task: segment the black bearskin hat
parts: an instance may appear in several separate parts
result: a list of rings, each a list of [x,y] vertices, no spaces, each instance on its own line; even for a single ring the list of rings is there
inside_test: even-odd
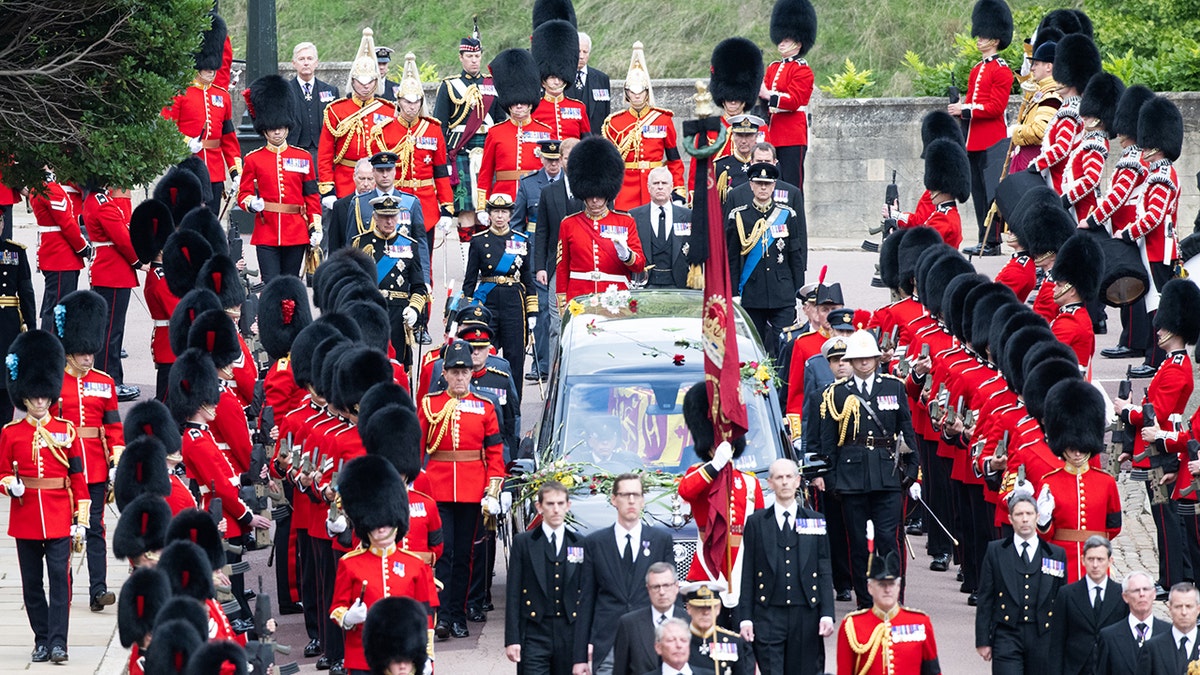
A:
[[[368,612],[362,635],[364,654],[372,675],[386,674],[390,665],[397,662],[411,662],[414,667],[413,672],[423,672],[428,657],[426,639],[427,612],[420,603],[408,597],[386,597],[374,603]]]
[[[362,396],[359,406],[358,421],[359,425],[365,425],[369,422],[369,418],[377,411],[391,405],[399,405],[415,412],[416,408],[412,397],[408,390],[394,382],[385,382],[373,386]]]
[[[1058,342],[1048,325],[1042,326],[1028,326],[1018,329],[1011,334],[1005,343],[1001,368],[1012,390],[1019,393],[1023,391],[1025,379],[1024,358],[1032,348],[1044,342]]]
[[[1105,254],[1095,237],[1085,232],[1079,232],[1068,238],[1059,249],[1051,273],[1054,280],[1072,284],[1085,303],[1094,301],[1098,295],[1105,267]]]
[[[352,303],[367,302],[376,306],[381,309],[386,311],[386,302],[376,285],[356,277],[352,283],[344,283],[330,286],[330,306],[325,310],[330,311],[344,311],[345,306]]]
[[[567,22],[573,27],[577,27],[577,17],[571,0],[535,0],[532,12],[532,30],[536,32],[540,26],[548,22],[557,20]]]
[[[133,570],[120,589],[117,606],[117,615],[119,639],[123,648],[131,648],[133,644],[142,642],[152,631],[159,611],[172,595],[168,579],[154,567],[140,567]]]
[[[982,37],[986,39],[997,39],[999,43],[999,51],[1007,48],[1011,42],[1013,31],[1013,19],[1010,8],[1004,0],[977,0],[972,12],[972,37]]]
[[[1093,23],[1088,15],[1083,10],[1077,9],[1068,10],[1077,18],[1079,25],[1079,32],[1084,35],[1090,38],[1094,38],[1094,28]]]
[[[799,56],[805,56],[815,42],[818,24],[815,9],[809,0],[776,0],[770,19],[770,38],[773,44],[777,45],[789,37],[801,45]]]
[[[213,199],[211,175],[204,160],[197,155],[189,154],[175,166],[190,172],[197,177],[200,187],[200,200],[205,204],[211,204]],[[175,221],[178,226],[182,218],[190,210],[175,214]]]
[[[211,515],[206,511],[194,508],[190,508],[182,511],[171,520],[166,531],[166,542],[188,541],[197,545],[205,554],[209,563],[213,570],[219,570],[226,565],[226,556],[221,534]]]
[[[249,85],[247,99],[247,108],[251,115],[255,131],[260,134],[272,129],[292,128],[295,123],[296,114],[294,103],[287,80],[276,74],[261,76]]]
[[[208,557],[200,546],[186,540],[176,540],[168,544],[161,552],[157,568],[166,574],[174,595],[182,595],[194,598],[203,602],[214,597],[213,570]]]
[[[219,377],[212,360],[207,354],[197,349],[189,349],[180,354],[170,370],[168,406],[176,422],[181,425],[193,416],[204,405],[215,406],[220,399]]]
[[[163,497],[152,494],[143,494],[128,504],[122,510],[113,534],[112,547],[113,555],[119,559],[131,559],[153,551],[159,551],[165,546],[167,529],[172,517],[171,509]]]
[[[380,456],[388,460],[402,477],[409,481],[413,479],[421,472],[421,432],[415,411],[398,404],[392,404],[376,411],[364,423],[360,416],[358,429],[362,442],[368,454]]]
[[[991,324],[988,343],[993,362],[1003,371],[1007,362],[1007,346],[1012,336],[1022,329],[1028,327],[1038,327],[1049,330],[1049,325],[1044,318],[1020,304],[1004,315],[996,317]]]
[[[156,185],[152,194],[154,199],[167,205],[171,212],[173,223],[179,223],[186,214],[200,205],[203,200],[201,182],[200,178],[193,172],[181,166],[174,166],[168,170],[164,176]]]
[[[764,76],[763,51],[752,41],[743,37],[732,37],[721,41],[714,49],[711,56],[711,69],[709,90],[715,104],[720,107],[725,101],[743,101],[748,112],[757,102],[759,90]]]
[[[165,404],[155,399],[140,402],[129,409],[124,418],[123,427],[127,453],[134,442],[145,435],[161,442],[166,454],[175,454],[181,450],[181,436],[178,425],[173,420]]]
[[[1024,387],[1021,393],[1028,413],[1040,422],[1044,422],[1044,416],[1046,412],[1046,396],[1051,388],[1062,381],[1075,380],[1083,381],[1077,365],[1073,360],[1055,357],[1041,361],[1032,368],[1028,369],[1025,376]]]
[[[557,76],[568,88],[574,82],[577,70],[579,46],[578,32],[573,24],[562,20],[552,20],[535,27],[532,36],[531,51],[538,68],[539,76],[542,81],[551,76]]]
[[[1101,56],[1097,48],[1090,38],[1077,33],[1065,35],[1056,45],[1056,50],[1052,73],[1054,80],[1064,87],[1071,87],[1080,92],[1084,90],[1091,78],[1102,70]]]
[[[903,230],[904,236],[897,249],[899,287],[909,294],[913,293],[917,263],[923,252],[944,243],[939,233],[931,227],[922,226]]]
[[[128,440],[117,464],[113,487],[114,499],[118,509],[122,511],[135,499],[144,494],[165,497],[171,493],[171,486],[166,461],[167,452],[160,440],[152,436],[139,435],[132,440]],[[127,423],[126,432],[131,431]],[[173,428],[179,428],[172,423]]]
[[[44,330],[32,330],[18,335],[10,346],[5,361],[8,393],[14,407],[25,412],[25,399],[45,398],[55,403],[61,396],[65,364],[65,354],[59,339]]]
[[[275,361],[287,355],[297,334],[313,320],[309,298],[303,281],[292,275],[280,275],[271,280],[260,293],[257,314],[260,340],[271,361]]]
[[[918,288],[921,301],[932,316],[941,316],[944,310],[943,302],[945,290],[952,280],[959,275],[975,273],[974,266],[959,254],[953,253],[940,258],[930,266],[925,275],[924,287]]]
[[[1154,320],[1154,328],[1168,331],[1182,338],[1186,344],[1196,344],[1200,335],[1200,289],[1192,280],[1182,279],[1171,279],[1164,285]]]
[[[1154,149],[1160,150],[1167,159],[1173,162],[1179,159],[1182,151],[1183,133],[1183,120],[1178,107],[1171,101],[1161,96],[1156,96],[1144,104],[1139,112],[1137,142],[1143,150],[1143,155]]]
[[[152,634],[152,648],[148,650],[144,666],[144,672],[159,675],[184,675],[186,667],[191,657],[204,645],[206,637],[198,634],[193,626],[185,621],[176,619],[162,622],[156,626]]]
[[[961,274],[951,279],[944,288],[941,301],[942,316],[951,333],[965,343],[969,343],[969,334],[971,314],[968,308],[964,304],[967,296],[971,291],[980,286],[989,282],[988,278],[981,274],[973,273],[971,274]]]
[[[593,197],[602,197],[609,201],[615,199],[621,189],[624,178],[624,162],[615,145],[607,139],[600,136],[591,136],[579,142],[571,152],[572,159],[568,164],[567,170],[571,188],[575,196],[582,200]]]
[[[1066,450],[1072,449],[1096,456],[1105,449],[1104,436],[1108,423],[1106,419],[1106,405],[1103,395],[1096,387],[1080,379],[1058,382],[1050,389],[1045,398],[1045,408],[1041,421],[1046,443],[1057,457],[1063,457]]]
[[[386,354],[390,341],[390,321],[386,310],[377,303],[363,300],[359,300],[343,305],[339,310],[355,321],[359,328],[365,345]],[[374,293],[378,298],[379,294],[375,289]]]
[[[325,340],[339,335],[338,330],[328,323],[314,322],[300,331],[293,342],[291,352],[291,368],[296,386],[303,389],[314,383],[314,378],[320,374],[315,375],[312,367],[313,357],[318,346]]]
[[[169,321],[168,335],[171,349],[177,355],[186,351],[189,332],[192,325],[202,313],[213,310],[223,311],[219,298],[211,291],[201,287],[186,293],[177,305]]]
[[[169,598],[159,609],[155,624],[159,624],[171,621],[180,621],[194,628],[197,635],[203,636],[206,640],[209,633],[209,618],[206,606],[198,599],[184,595],[176,595]]]
[[[238,275],[236,264],[227,255],[218,254],[210,258],[201,269],[197,279],[197,286],[213,291],[219,298],[223,309],[231,309],[239,306],[245,302],[246,296],[246,289]]]
[[[1081,28],[1078,16],[1072,10],[1064,9],[1055,9],[1047,13],[1040,22],[1037,31],[1039,37],[1043,31],[1049,28],[1057,29],[1063,35],[1067,35],[1081,32]]]
[[[335,329],[339,335],[353,342],[358,342],[362,341],[362,335],[361,330],[356,322],[350,317],[339,312],[325,311],[322,315],[315,320],[314,323],[328,325]]]
[[[501,110],[507,111],[512,105],[525,104],[536,107],[542,96],[538,67],[529,51],[521,49],[510,48],[499,53],[488,65],[497,94],[496,98]]]
[[[198,232],[187,230],[177,230],[168,237],[163,248],[163,270],[168,289],[176,297],[181,298],[194,289],[200,270],[212,255],[212,248]]]
[[[175,230],[174,218],[169,205],[156,199],[147,199],[137,206],[131,214],[129,229],[131,244],[141,263],[150,263],[161,253],[167,239]]]
[[[1079,110],[1079,115],[1098,119],[1111,139],[1116,137],[1115,117],[1118,104],[1125,89],[1124,83],[1115,75],[1105,72],[1100,72],[1093,76],[1082,93]]]
[[[922,118],[921,127],[922,150],[920,156],[923,160],[926,156],[926,151],[930,144],[936,140],[947,140],[955,143],[960,146],[966,147],[961,122],[953,117],[943,110],[936,110],[928,113]]]
[[[347,276],[356,276],[364,279],[369,283],[375,283],[376,268],[373,259],[362,250],[352,247],[344,247],[330,254],[326,261],[320,265],[312,276],[313,304],[318,308],[327,308],[327,287],[337,280]]]
[[[196,70],[219,70],[222,66],[225,42],[228,35],[227,27],[223,18],[214,12],[212,16],[211,27],[201,34],[201,43],[199,49],[195,54],[195,62]]]
[[[1077,224],[1070,215],[1062,208],[1061,199],[1053,190],[1047,187],[1039,187],[1030,191],[1017,207],[1013,220],[1019,240],[1025,247],[1027,252],[1035,258],[1057,251],[1075,232]]]
[[[885,238],[880,248],[879,255],[879,272],[881,280],[888,289],[900,290],[900,268],[899,253],[905,235],[911,229],[897,229]]]
[[[215,215],[208,208],[198,207],[186,214],[181,221],[177,221],[178,229],[195,231],[203,237],[208,244],[214,255],[220,254],[229,255],[228,242],[225,231]]]
[[[391,526],[397,529],[396,537],[398,541],[407,534],[409,525],[409,505],[404,481],[389,461],[383,457],[367,455],[353,459],[343,466],[338,478],[338,490],[344,511],[353,525],[355,533],[362,542],[370,544],[370,531],[378,528]]]
[[[1010,288],[1000,283],[992,282],[975,289],[967,295],[964,304],[964,333],[977,354],[986,357],[989,349],[991,327],[1003,308],[1011,306],[1021,306]],[[968,309],[972,314],[968,317],[965,313]]]
[[[335,373],[329,402],[337,409],[352,412],[356,411],[361,398],[369,388],[376,384],[393,381],[393,369],[385,353],[374,348],[359,345],[352,348],[343,355],[339,362],[339,368]]]
[[[72,292],[61,298],[53,310],[56,331],[66,354],[95,354],[101,351],[106,344],[105,319],[108,313],[108,306],[104,298],[92,290],[83,289]]]
[[[248,675],[249,669],[245,650],[238,644],[229,640],[220,640],[207,643],[195,652],[188,661],[186,675]]]
[[[946,256],[960,255],[956,249],[944,243],[940,243],[922,251],[918,252],[916,256],[916,263],[913,269],[911,279],[907,280],[917,293],[922,293],[920,289],[925,288],[928,280],[928,273],[931,267]],[[902,284],[905,280],[905,276],[902,271]],[[901,259],[903,260],[903,253]]]
[[[683,403],[683,413],[685,424],[691,434],[697,456],[706,461],[711,460],[716,446],[715,431],[709,412],[709,404],[706,384],[702,381],[689,388],[685,395]],[[744,435],[731,440],[733,457],[739,457],[745,449],[746,440]]]
[[[951,140],[940,139],[932,142],[925,149],[924,185],[927,190],[948,193],[960,202],[965,202],[970,196],[970,166],[965,147]]]
[[[1116,108],[1112,126],[1110,130],[1114,135],[1123,135],[1135,141],[1138,136],[1138,121],[1140,111],[1143,105],[1154,97],[1154,93],[1146,86],[1140,84],[1136,84],[1126,88],[1122,94]]]
[[[232,365],[242,354],[241,344],[238,338],[237,329],[232,320],[226,312],[214,309],[206,311],[198,316],[188,331],[188,349],[197,349],[208,354],[218,370]]]

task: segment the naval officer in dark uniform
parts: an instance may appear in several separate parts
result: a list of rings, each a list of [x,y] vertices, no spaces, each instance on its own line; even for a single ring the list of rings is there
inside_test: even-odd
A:
[[[398,195],[386,195],[370,200],[373,211],[371,230],[353,239],[353,246],[363,250],[376,261],[378,284],[387,306],[391,330],[391,339],[399,360],[411,364],[410,351],[413,347],[406,338],[406,333],[410,333],[426,303],[427,288],[420,259],[416,252],[418,241],[398,231],[397,226],[401,203]]]

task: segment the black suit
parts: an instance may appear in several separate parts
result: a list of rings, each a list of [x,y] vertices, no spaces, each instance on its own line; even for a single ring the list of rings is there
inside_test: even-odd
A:
[[[583,210],[583,201],[576,197],[567,195],[567,180],[558,180],[543,189],[537,207],[537,225],[535,236],[533,271],[546,271],[549,277],[553,277],[557,259],[557,252],[559,241],[559,229],[562,221],[568,216]]]
[[[399,82],[395,82],[390,80],[385,80],[383,84],[383,89],[379,96],[381,98],[388,101],[395,102],[399,99],[398,94],[400,86]]]
[[[639,540],[632,541],[636,557],[632,567],[622,560],[623,549],[618,549],[613,527],[604,528],[589,535],[584,542],[585,555],[582,573],[581,615],[576,623],[575,642],[575,663],[587,663],[587,644],[593,644],[593,660],[596,665],[603,661],[612,648],[615,636],[611,628],[619,618],[633,610],[650,606],[650,600],[645,584],[647,571],[653,562],[674,563],[673,538],[668,531],[643,524]]]
[[[1137,643],[1135,635],[1125,620],[1101,629],[1099,636],[1099,649],[1095,664],[1095,675],[1125,675],[1136,672],[1141,647]],[[1152,622],[1153,627],[1147,641],[1165,632],[1170,633],[1171,623],[1150,616],[1147,624]]]
[[[686,288],[689,265],[687,259],[687,251],[690,246],[692,213],[690,209],[669,202],[665,206],[671,210],[671,221],[665,244],[657,240],[654,234],[660,207],[650,203],[631,209],[629,213],[635,221],[646,258],[647,266],[654,265],[654,269],[648,269],[648,288]],[[656,250],[661,245],[662,251]]]
[[[522,645],[521,661],[518,665],[518,673],[564,675],[570,675],[573,664],[573,633],[581,596],[582,567],[586,557],[581,536],[566,528],[556,556],[543,527],[516,535],[512,545],[506,595],[505,645]]]
[[[307,150],[315,158],[321,133],[325,107],[331,102],[339,98],[339,93],[337,88],[316,78],[312,82],[311,96],[305,97],[299,78],[293,78],[289,84],[289,91],[292,96],[296,118],[287,138],[288,144]]]
[[[799,238],[799,249],[802,260],[801,271],[807,270],[807,257],[808,253],[806,220],[804,206],[804,193],[794,185],[779,179],[776,183],[776,201],[787,205],[795,211],[795,216],[792,222],[792,228],[796,232],[795,236]],[[751,204],[753,200],[753,192],[748,182],[729,190],[722,206],[723,218],[727,220],[730,212],[737,206]],[[803,272],[797,281],[797,286],[802,286],[804,282]]]
[[[365,232],[370,226],[370,215],[363,224],[363,230],[358,227],[353,208],[356,193],[352,193],[336,200],[329,211],[328,220],[324,222],[323,227],[325,233],[324,242],[327,252],[331,253],[350,244],[355,237]]]
[[[588,65],[583,89],[577,87],[575,82],[571,82],[569,87],[564,92],[566,96],[580,101],[584,103],[587,113],[592,134],[600,135],[603,124],[611,112],[611,103],[612,93],[610,87],[610,77],[605,73]]]
[[[1026,561],[1016,547],[1012,535],[989,544],[983,561],[976,614],[975,643],[977,647],[991,646],[992,650],[992,672],[998,674],[1029,675],[1036,672],[1055,672],[1046,669],[1050,651],[1049,639],[1050,621],[1055,608],[1054,601],[1066,578],[1065,551],[1060,547],[1038,540],[1036,549],[1032,551],[1032,561]],[[1054,574],[1047,573],[1044,569],[1054,569]]]
[[[1187,645],[1188,657],[1185,661],[1179,653],[1179,645],[1174,636],[1173,629],[1169,628],[1156,633],[1153,637],[1146,641],[1138,657],[1137,675],[1186,675],[1188,668],[1187,664],[1200,658],[1195,642],[1200,642],[1200,632],[1192,644]]]
[[[613,675],[634,675],[658,668],[662,662],[655,649],[655,639],[656,623],[653,608],[648,607],[635,610],[624,615],[618,620],[613,649]],[[691,621],[681,604],[676,604],[671,617]]]
[[[1100,630],[1115,623],[1123,623],[1128,613],[1128,607],[1121,596],[1121,585],[1109,579],[1105,585],[1099,616],[1094,610],[1087,579],[1083,579],[1060,588],[1054,603],[1055,611],[1052,617],[1050,638],[1051,650],[1050,671],[1067,675],[1091,674],[1098,647]]]

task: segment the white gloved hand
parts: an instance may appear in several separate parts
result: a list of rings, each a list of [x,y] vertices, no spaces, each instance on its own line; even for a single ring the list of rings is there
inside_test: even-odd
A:
[[[1037,509],[1038,515],[1037,522],[1040,527],[1044,527],[1050,523],[1055,506],[1055,501],[1048,485],[1043,485],[1042,489],[1037,499]]]
[[[1015,498],[1024,496],[1033,497],[1034,491],[1031,481],[1023,480],[1015,483],[1013,488],[1010,493],[1009,498],[1010,500]]]
[[[443,234],[447,234],[453,230],[456,222],[454,218],[450,216],[443,216],[439,218],[437,225],[438,230]]]
[[[481,210],[476,212],[476,217],[479,224],[485,227],[489,226],[490,222],[490,218],[486,210]]]
[[[336,195],[331,194],[322,198],[321,202],[323,209],[331,209],[337,199]]]
[[[22,497],[25,492],[25,487],[24,483],[18,480],[9,486],[8,489],[10,496],[17,498]]]
[[[501,506],[499,500],[494,497],[489,497],[485,496],[481,501],[481,505],[485,510],[486,513],[492,515],[500,515],[501,511]]]
[[[343,616],[342,620],[343,626],[347,628],[364,623],[367,616],[368,609],[361,599],[356,599],[352,605]]]
[[[718,445],[714,453],[711,463],[716,470],[720,471],[731,461],[733,453],[732,447],[729,442],[725,441]]]
[[[613,244],[619,260],[623,262],[628,262],[632,256],[632,252],[628,247],[626,241],[619,239],[614,239]]]
[[[411,327],[416,325],[418,317],[418,312],[411,306],[405,308],[402,313],[402,317],[405,324]]]
[[[1010,138],[1014,135],[1015,131],[1019,129],[1023,125],[1017,124],[1012,124],[1007,127],[1007,134]]]
[[[70,534],[71,538],[77,540],[81,540],[85,537],[86,533],[86,528],[82,525],[76,524],[71,526]]]
[[[511,509],[513,501],[512,493],[508,492],[502,492],[499,499],[501,515],[506,515]]]
[[[741,303],[741,299],[740,295],[736,296],[732,296],[732,303],[740,305]]]
[[[202,141],[199,137],[191,138],[187,139],[188,150],[193,154],[199,154],[203,149],[203,145]]]
[[[310,234],[310,246],[314,248],[319,247],[323,240],[323,231],[319,229],[313,230]]]
[[[327,520],[326,525],[327,533],[332,537],[333,537],[346,531],[348,524],[344,515],[340,515],[334,520]]]
[[[527,324],[530,331],[534,330],[537,322],[537,317],[532,315],[527,317]]]
[[[426,660],[423,672],[423,675],[433,675],[434,671],[434,665],[433,667],[434,659],[430,658]]]
[[[253,213],[261,213],[265,208],[265,200],[260,197],[252,197],[247,204],[247,210]]]
[[[108,474],[108,482],[111,484],[115,482],[116,472],[116,467],[110,467]]]
[[[922,496],[922,488],[920,483],[913,483],[908,490],[910,498],[915,501],[920,500]]]

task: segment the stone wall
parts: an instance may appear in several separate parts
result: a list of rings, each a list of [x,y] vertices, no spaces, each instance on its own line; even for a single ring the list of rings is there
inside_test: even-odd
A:
[[[911,207],[922,192],[923,162],[920,158],[920,120],[925,113],[945,105],[943,98],[831,99],[822,97],[818,91],[811,105],[810,145],[806,162],[806,208],[810,237],[852,238],[867,237],[867,227],[878,222],[886,188],[895,170],[903,208]],[[1200,93],[1174,93],[1167,96],[1181,108],[1185,125],[1184,154],[1176,165],[1183,192],[1178,221],[1182,234],[1190,234],[1200,203],[1195,176],[1200,169]],[[691,116],[695,80],[667,79],[653,82],[656,104],[676,111],[676,125]],[[345,89],[350,64],[346,62],[322,63],[318,77]],[[975,243],[974,209],[970,202],[959,207],[964,223],[964,243]],[[427,103],[432,110],[437,83],[426,83]],[[292,77],[291,63],[280,63],[281,75]],[[1010,117],[1014,115],[1020,100],[1015,96],[1010,103]],[[1120,151],[1110,152],[1109,169],[1114,165]],[[622,82],[613,80],[613,92],[621,92]],[[235,104],[241,104],[241,96],[234,97]],[[614,110],[619,105],[614,96]]]

